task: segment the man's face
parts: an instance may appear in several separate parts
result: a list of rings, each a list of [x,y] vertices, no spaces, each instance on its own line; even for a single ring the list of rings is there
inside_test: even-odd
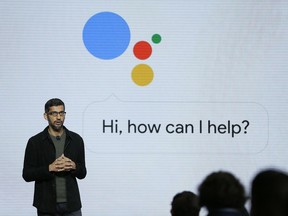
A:
[[[44,118],[48,121],[49,127],[53,129],[55,131],[60,131],[63,127],[64,122],[65,118],[65,114],[64,106],[62,105],[58,106],[53,106],[49,108],[49,112],[44,114]]]

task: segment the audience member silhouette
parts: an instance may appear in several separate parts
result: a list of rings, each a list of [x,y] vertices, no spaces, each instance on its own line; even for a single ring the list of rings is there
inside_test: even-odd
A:
[[[288,216],[288,174],[278,170],[267,169],[260,172],[255,176],[252,182],[251,191],[251,216]]]
[[[246,200],[244,187],[236,177],[232,174],[228,172],[221,171],[217,172],[214,172],[208,175],[200,185],[199,188],[199,192],[200,206],[206,207],[208,211],[208,216],[243,216],[244,209],[244,205]]]
[[[198,216],[200,211],[199,199],[197,195],[192,192],[188,191],[183,191],[183,192],[176,194],[173,198],[171,205],[171,215],[174,216]]]

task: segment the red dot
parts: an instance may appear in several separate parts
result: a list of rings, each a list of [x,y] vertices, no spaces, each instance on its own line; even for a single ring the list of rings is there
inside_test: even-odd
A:
[[[150,57],[152,53],[152,48],[150,44],[148,42],[144,41],[140,41],[138,42],[134,45],[133,52],[136,58],[141,59],[139,60],[144,60]]]

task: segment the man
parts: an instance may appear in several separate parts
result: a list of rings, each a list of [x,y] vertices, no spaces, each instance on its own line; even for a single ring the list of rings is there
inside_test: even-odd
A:
[[[217,172],[214,172],[208,175],[204,180],[199,187],[199,193],[200,205],[206,207],[209,213],[208,216],[240,216],[247,215],[247,211],[245,211],[244,206],[246,200],[244,187],[236,177],[232,173],[221,171]]]
[[[200,208],[198,196],[192,192],[188,191],[184,191],[180,193],[177,193],[173,198],[171,205],[171,216],[199,216]]]
[[[30,138],[27,144],[25,152],[23,172],[22,175],[25,181],[30,182],[35,181],[33,206],[37,207],[37,212],[38,216],[82,216],[80,195],[76,178],[81,179],[85,178],[86,174],[84,144],[83,139],[77,134],[67,129],[64,125],[65,115],[66,115],[64,102],[59,99],[55,98],[48,101],[45,105],[45,110],[44,117],[48,122],[48,126],[41,132]]]
[[[251,187],[251,216],[288,216],[288,173],[284,171],[280,170],[273,168],[275,169],[267,169],[259,171],[253,179]]]

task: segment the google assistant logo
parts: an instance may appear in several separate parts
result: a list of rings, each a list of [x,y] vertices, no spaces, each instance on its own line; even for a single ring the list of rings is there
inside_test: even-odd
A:
[[[122,17],[115,13],[109,12],[101,12],[92,16],[86,23],[83,30],[83,41],[86,48],[94,57],[104,60],[111,60],[116,58],[122,55],[127,49],[129,45],[131,36],[129,27],[126,21]],[[142,63],[137,65],[132,69],[131,76],[132,81],[139,86],[147,86],[153,81],[154,75],[153,69],[147,64]],[[133,53],[136,58],[143,61],[151,57],[152,51],[152,47],[150,43],[146,41],[138,41],[133,47]],[[151,39],[154,44],[159,44],[161,41],[161,37],[159,34],[153,34]]]

